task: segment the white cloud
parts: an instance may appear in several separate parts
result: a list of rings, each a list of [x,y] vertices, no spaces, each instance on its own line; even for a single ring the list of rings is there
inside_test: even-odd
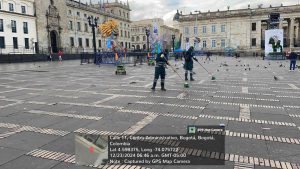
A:
[[[257,8],[257,5],[263,4],[263,7],[267,7],[271,5],[274,6],[278,6],[282,3],[284,5],[290,5],[297,4],[299,0],[239,0],[128,0],[132,10],[131,12],[132,20],[150,19],[156,17],[163,18],[168,25],[172,24],[172,20],[175,13],[176,13],[177,8],[185,13],[188,13],[192,11],[199,10],[203,12],[207,12],[208,10],[213,11],[217,11],[218,9],[223,10],[227,10],[227,6],[230,6],[230,9],[234,9],[247,8],[249,3],[252,8]],[[97,2],[100,0],[93,0],[93,2]],[[116,0],[109,0],[109,2],[113,2]],[[123,0],[122,2],[126,2],[127,0]]]

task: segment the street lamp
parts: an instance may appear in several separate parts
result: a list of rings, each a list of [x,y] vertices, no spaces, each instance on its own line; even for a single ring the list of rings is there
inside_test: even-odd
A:
[[[147,50],[149,56],[149,43],[150,29],[148,28],[146,28],[147,44]]]
[[[98,19],[97,17],[93,18],[93,16],[89,16],[88,18],[89,26],[92,27],[93,39],[94,55],[94,64],[96,64],[96,51],[97,53],[96,48],[96,40],[95,29],[98,25],[97,26],[98,22],[97,24]]]
[[[172,41],[173,51],[174,54],[175,48],[175,39],[176,37],[173,33],[172,37]]]

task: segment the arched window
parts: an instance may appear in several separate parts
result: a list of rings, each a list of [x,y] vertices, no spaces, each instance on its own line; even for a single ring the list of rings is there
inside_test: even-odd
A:
[[[146,36],[143,36],[143,41],[146,41]]]
[[[135,40],[134,36],[133,38],[132,36],[131,41],[134,42]]]
[[[139,36],[137,36],[136,39],[137,42],[141,41],[140,40]]]

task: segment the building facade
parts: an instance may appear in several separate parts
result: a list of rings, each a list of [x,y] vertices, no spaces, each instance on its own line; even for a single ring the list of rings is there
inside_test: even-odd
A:
[[[34,0],[0,0],[0,54],[30,54],[35,53],[37,39],[36,24],[36,18],[34,12]]]
[[[149,19],[137,21],[133,21],[132,24],[131,31],[132,35],[131,37],[132,49],[137,50],[141,50],[146,51],[147,49],[147,42],[146,29],[150,29],[150,34],[153,35],[154,33],[154,28],[155,30],[156,28],[157,32],[158,39],[163,40],[165,46],[163,47],[166,48],[171,49],[172,47],[172,35],[174,35],[179,38],[179,30],[165,25],[163,19],[157,18],[153,18],[155,19]],[[150,36],[149,40],[149,44],[152,40]],[[151,48],[151,43],[148,47]]]
[[[63,50],[67,53],[93,52],[93,41],[92,28],[89,26],[88,17],[97,18],[98,25],[110,19],[117,20],[120,26],[119,29],[119,43],[125,47],[130,47],[130,28],[131,24],[130,17],[130,9],[128,3],[124,4],[116,0],[112,3],[90,4],[86,4],[73,0],[36,0],[37,31],[38,35],[39,51],[44,53],[51,51],[55,53],[59,50]],[[108,50],[106,47],[106,39],[102,37],[101,32],[96,29],[96,46],[97,50]]]
[[[201,50],[222,51],[226,48],[233,48],[239,51],[247,51],[260,52],[264,50],[265,42],[265,32],[268,28],[268,21],[270,13],[280,13],[280,17],[279,28],[284,30],[284,47],[289,48],[300,47],[300,5],[286,6],[280,5],[282,6],[264,8],[260,7],[253,9],[249,6],[248,9],[231,10],[223,11],[209,12],[185,15],[178,11],[177,12],[174,18],[178,22],[177,24],[183,36],[181,48],[185,49],[189,46],[194,46]],[[200,38],[200,44],[195,41],[196,37]]]

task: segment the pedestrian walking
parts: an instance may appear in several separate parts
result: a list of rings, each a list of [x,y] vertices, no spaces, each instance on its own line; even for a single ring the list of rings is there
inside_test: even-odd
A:
[[[53,52],[51,51],[49,55],[48,60],[52,62],[52,58]]]
[[[206,54],[207,56],[206,55],[206,60],[209,60],[210,62],[211,58],[210,59],[211,54],[209,50]]]
[[[166,74],[165,69],[166,65],[169,65],[168,60],[168,50],[165,50],[165,51],[158,54],[156,58],[155,74],[154,77],[153,85],[151,89],[154,91],[157,84],[157,82],[160,76],[161,80],[161,89],[162,91],[166,91],[165,86],[165,76]]]
[[[190,73],[190,81],[194,81],[193,74],[193,60],[198,61],[194,56],[194,48],[195,47],[191,46],[186,53],[185,58],[185,62],[184,66],[185,72],[185,81],[188,81],[188,73]]]
[[[58,53],[59,62],[62,62],[62,57],[63,53],[60,49]]]
[[[290,66],[290,70],[288,71],[294,71],[296,66],[296,61],[298,56],[294,51],[294,49],[291,49],[291,53],[289,54]]]

